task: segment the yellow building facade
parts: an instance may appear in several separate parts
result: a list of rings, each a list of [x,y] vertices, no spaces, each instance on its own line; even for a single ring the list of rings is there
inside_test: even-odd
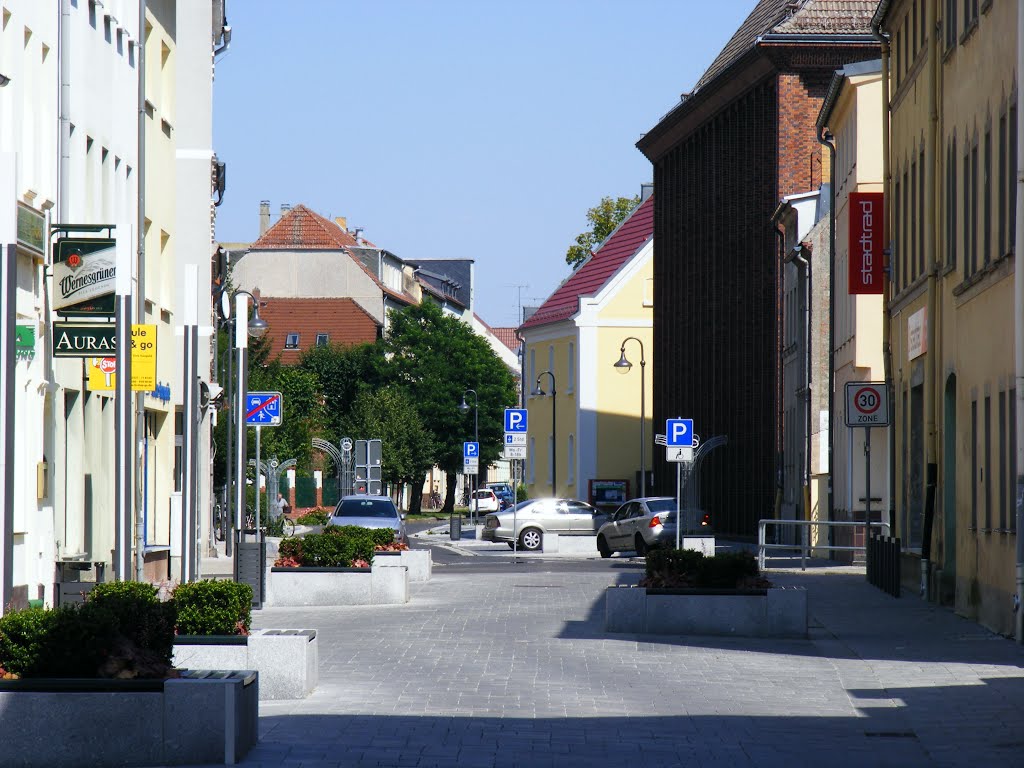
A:
[[[1011,633],[1014,623],[1016,525],[1014,515],[1016,431],[1013,337],[1017,113],[1017,4],[1008,2],[949,3],[936,0],[882,3],[874,20],[889,38],[885,57],[891,130],[886,182],[893,270],[888,318],[895,413],[893,479],[895,526],[907,549],[922,560],[921,581],[928,594],[997,632]]]
[[[641,452],[647,469],[651,466],[654,441],[650,416],[652,388],[653,200],[648,196],[585,263],[578,268],[519,329],[524,342],[524,388],[529,425],[525,480],[531,497],[555,495],[582,499],[609,506],[638,494]],[[631,366],[615,366],[624,353]]]

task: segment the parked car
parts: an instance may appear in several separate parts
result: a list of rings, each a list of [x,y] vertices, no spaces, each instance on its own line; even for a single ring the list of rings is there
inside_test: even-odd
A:
[[[408,543],[405,518],[399,511],[390,497],[373,495],[350,495],[344,497],[339,501],[328,522],[329,525],[343,526],[348,525],[369,528],[394,528],[395,542]]]
[[[482,540],[508,543],[513,548],[518,541],[518,547],[528,552],[541,549],[544,533],[564,535],[594,535],[601,524],[607,520],[607,515],[590,504],[576,499],[556,498],[527,499],[507,511],[486,515]]]
[[[487,488],[476,490],[473,494],[473,500],[470,505],[479,513],[497,512],[500,508],[499,500],[495,492]]]
[[[500,498],[502,494],[506,494],[511,498],[513,491],[512,486],[507,482],[485,482],[485,487],[495,492]]]
[[[672,497],[643,497],[626,502],[617,509],[609,521],[603,524],[597,532],[597,547],[602,557],[609,558],[613,552],[632,551],[643,557],[649,549],[675,546],[677,536],[676,515],[676,499]],[[685,527],[683,532],[692,533],[691,529],[700,529],[710,534],[710,521],[708,515],[701,513],[701,520]]]
[[[500,506],[500,511],[510,508],[513,504],[513,496],[511,492],[503,491],[496,491]]]

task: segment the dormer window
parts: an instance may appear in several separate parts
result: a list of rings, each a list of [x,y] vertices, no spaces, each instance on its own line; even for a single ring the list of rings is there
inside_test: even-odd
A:
[[[318,333],[316,336],[316,346],[320,347],[323,346],[327,346],[329,342],[329,335],[326,333]]]
[[[298,349],[299,345],[299,333],[289,333],[286,335],[285,348],[286,350],[293,349]]]

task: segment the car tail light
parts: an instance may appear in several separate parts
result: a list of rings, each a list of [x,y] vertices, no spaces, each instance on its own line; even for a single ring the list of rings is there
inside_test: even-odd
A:
[[[710,524],[710,518],[709,514],[705,514],[703,517],[701,524],[703,526],[709,526]]]
[[[650,528],[654,528],[662,525],[661,521],[659,516],[656,515],[652,517],[648,527]]]

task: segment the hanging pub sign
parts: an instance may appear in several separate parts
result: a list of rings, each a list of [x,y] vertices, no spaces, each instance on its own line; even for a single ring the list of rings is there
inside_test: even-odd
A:
[[[114,316],[116,262],[115,257],[115,240],[111,238],[64,237],[57,240],[54,245],[53,283],[53,307],[60,316]]]
[[[849,196],[848,214],[849,220],[849,266],[848,276],[849,294],[882,294],[884,274],[883,269],[883,193],[852,192]]]

